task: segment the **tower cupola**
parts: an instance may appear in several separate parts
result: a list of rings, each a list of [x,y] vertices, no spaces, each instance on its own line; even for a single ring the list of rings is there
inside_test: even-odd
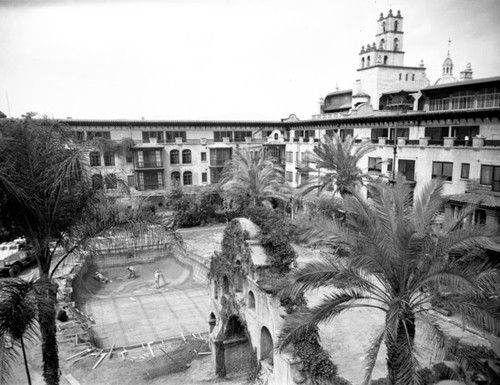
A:
[[[449,39],[448,42],[448,49],[447,56],[444,61],[442,67],[442,74],[440,78],[435,82],[435,85],[446,84],[453,83],[459,81],[453,75],[453,62],[450,56],[450,49],[451,39]]]
[[[386,16],[382,12],[377,22],[377,30],[375,42],[362,47],[360,53],[360,69],[376,66],[381,66],[385,65],[392,66],[404,66],[403,37],[403,18],[399,10],[395,17],[391,9]]]

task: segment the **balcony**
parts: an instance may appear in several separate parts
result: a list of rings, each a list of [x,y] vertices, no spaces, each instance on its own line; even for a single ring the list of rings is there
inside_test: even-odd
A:
[[[210,159],[210,167],[222,167],[226,164],[225,163],[229,161],[231,159]]]
[[[135,188],[139,191],[158,190],[162,190],[164,189],[164,185],[162,184],[158,184],[158,183],[156,184],[149,184],[139,185]]]
[[[163,167],[163,162],[161,161],[137,161],[134,163],[134,167],[137,169],[162,169]]]

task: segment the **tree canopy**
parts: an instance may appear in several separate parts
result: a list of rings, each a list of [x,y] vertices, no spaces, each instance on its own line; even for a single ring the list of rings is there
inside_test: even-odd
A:
[[[287,201],[291,194],[291,189],[284,179],[284,170],[273,162],[273,160],[265,157],[263,150],[253,151],[246,149],[238,149],[235,154],[232,160],[225,164],[220,183],[222,194],[225,198],[230,200],[245,207],[252,207],[265,204],[270,206],[272,200],[275,199],[283,201]]]
[[[373,149],[366,144],[356,144],[356,138],[349,135],[343,140],[335,131],[332,136],[325,135],[324,140],[317,142],[312,152],[308,154],[308,162],[316,163],[316,167],[319,171],[318,175],[308,180],[304,185],[304,189],[303,194],[307,194],[314,190],[318,190],[318,194],[325,190],[338,192],[342,196],[349,194],[355,191],[357,187],[363,185],[364,179],[367,175],[363,173],[359,165],[359,161],[368,153]]]
[[[441,225],[437,220],[441,215],[445,199],[442,195],[442,182],[430,182],[413,201],[413,191],[400,179],[393,185],[381,183],[369,184],[371,200],[367,200],[356,194],[346,200],[346,217],[344,221],[332,220],[328,226],[321,222],[321,228],[316,228],[300,236],[311,244],[333,245],[341,257],[334,255],[304,265],[292,272],[290,281],[283,290],[285,294],[293,296],[322,287],[331,289],[318,305],[301,314],[288,316],[278,344],[282,349],[322,323],[330,321],[343,311],[358,307],[364,307],[385,313],[384,328],[375,336],[373,344],[367,353],[367,372],[364,384],[368,384],[380,346],[384,342],[387,347],[388,384],[417,384],[419,364],[414,341],[417,328],[430,334],[439,351],[446,351],[445,338],[438,324],[428,313],[432,301],[438,298],[445,301],[448,308],[464,317],[465,321],[490,333],[500,333],[500,316],[493,298],[499,294],[500,273],[479,258],[484,252],[482,248],[497,234],[497,230],[486,225],[463,222],[473,208],[466,209],[459,218],[447,218]]]

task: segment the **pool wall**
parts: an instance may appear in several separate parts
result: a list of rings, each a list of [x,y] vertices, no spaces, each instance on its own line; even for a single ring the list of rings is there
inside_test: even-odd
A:
[[[144,248],[138,251],[132,256],[126,252],[119,252],[109,253],[105,255],[101,254],[89,254],[81,261],[75,264],[71,272],[67,277],[66,287],[66,291],[70,300],[78,303],[82,302],[78,294],[85,290],[84,283],[84,276],[88,271],[90,266],[94,265],[99,269],[139,264],[146,263],[150,263],[163,258],[174,257],[178,263],[179,263],[191,271],[191,279],[201,284],[208,284],[209,261],[199,256],[183,252],[170,252],[165,248],[152,248],[148,249]]]

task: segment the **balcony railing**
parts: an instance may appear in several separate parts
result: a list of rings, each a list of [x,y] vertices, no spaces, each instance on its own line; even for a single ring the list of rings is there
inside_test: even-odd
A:
[[[161,161],[145,161],[141,162],[135,162],[134,166],[136,167],[134,168],[163,168],[163,162]]]
[[[229,159],[211,159],[210,162],[210,166],[215,167],[223,167],[227,161],[231,160]]]
[[[139,185],[135,188],[140,191],[155,190],[160,190],[164,189],[164,185],[162,184],[146,184],[142,185]]]

